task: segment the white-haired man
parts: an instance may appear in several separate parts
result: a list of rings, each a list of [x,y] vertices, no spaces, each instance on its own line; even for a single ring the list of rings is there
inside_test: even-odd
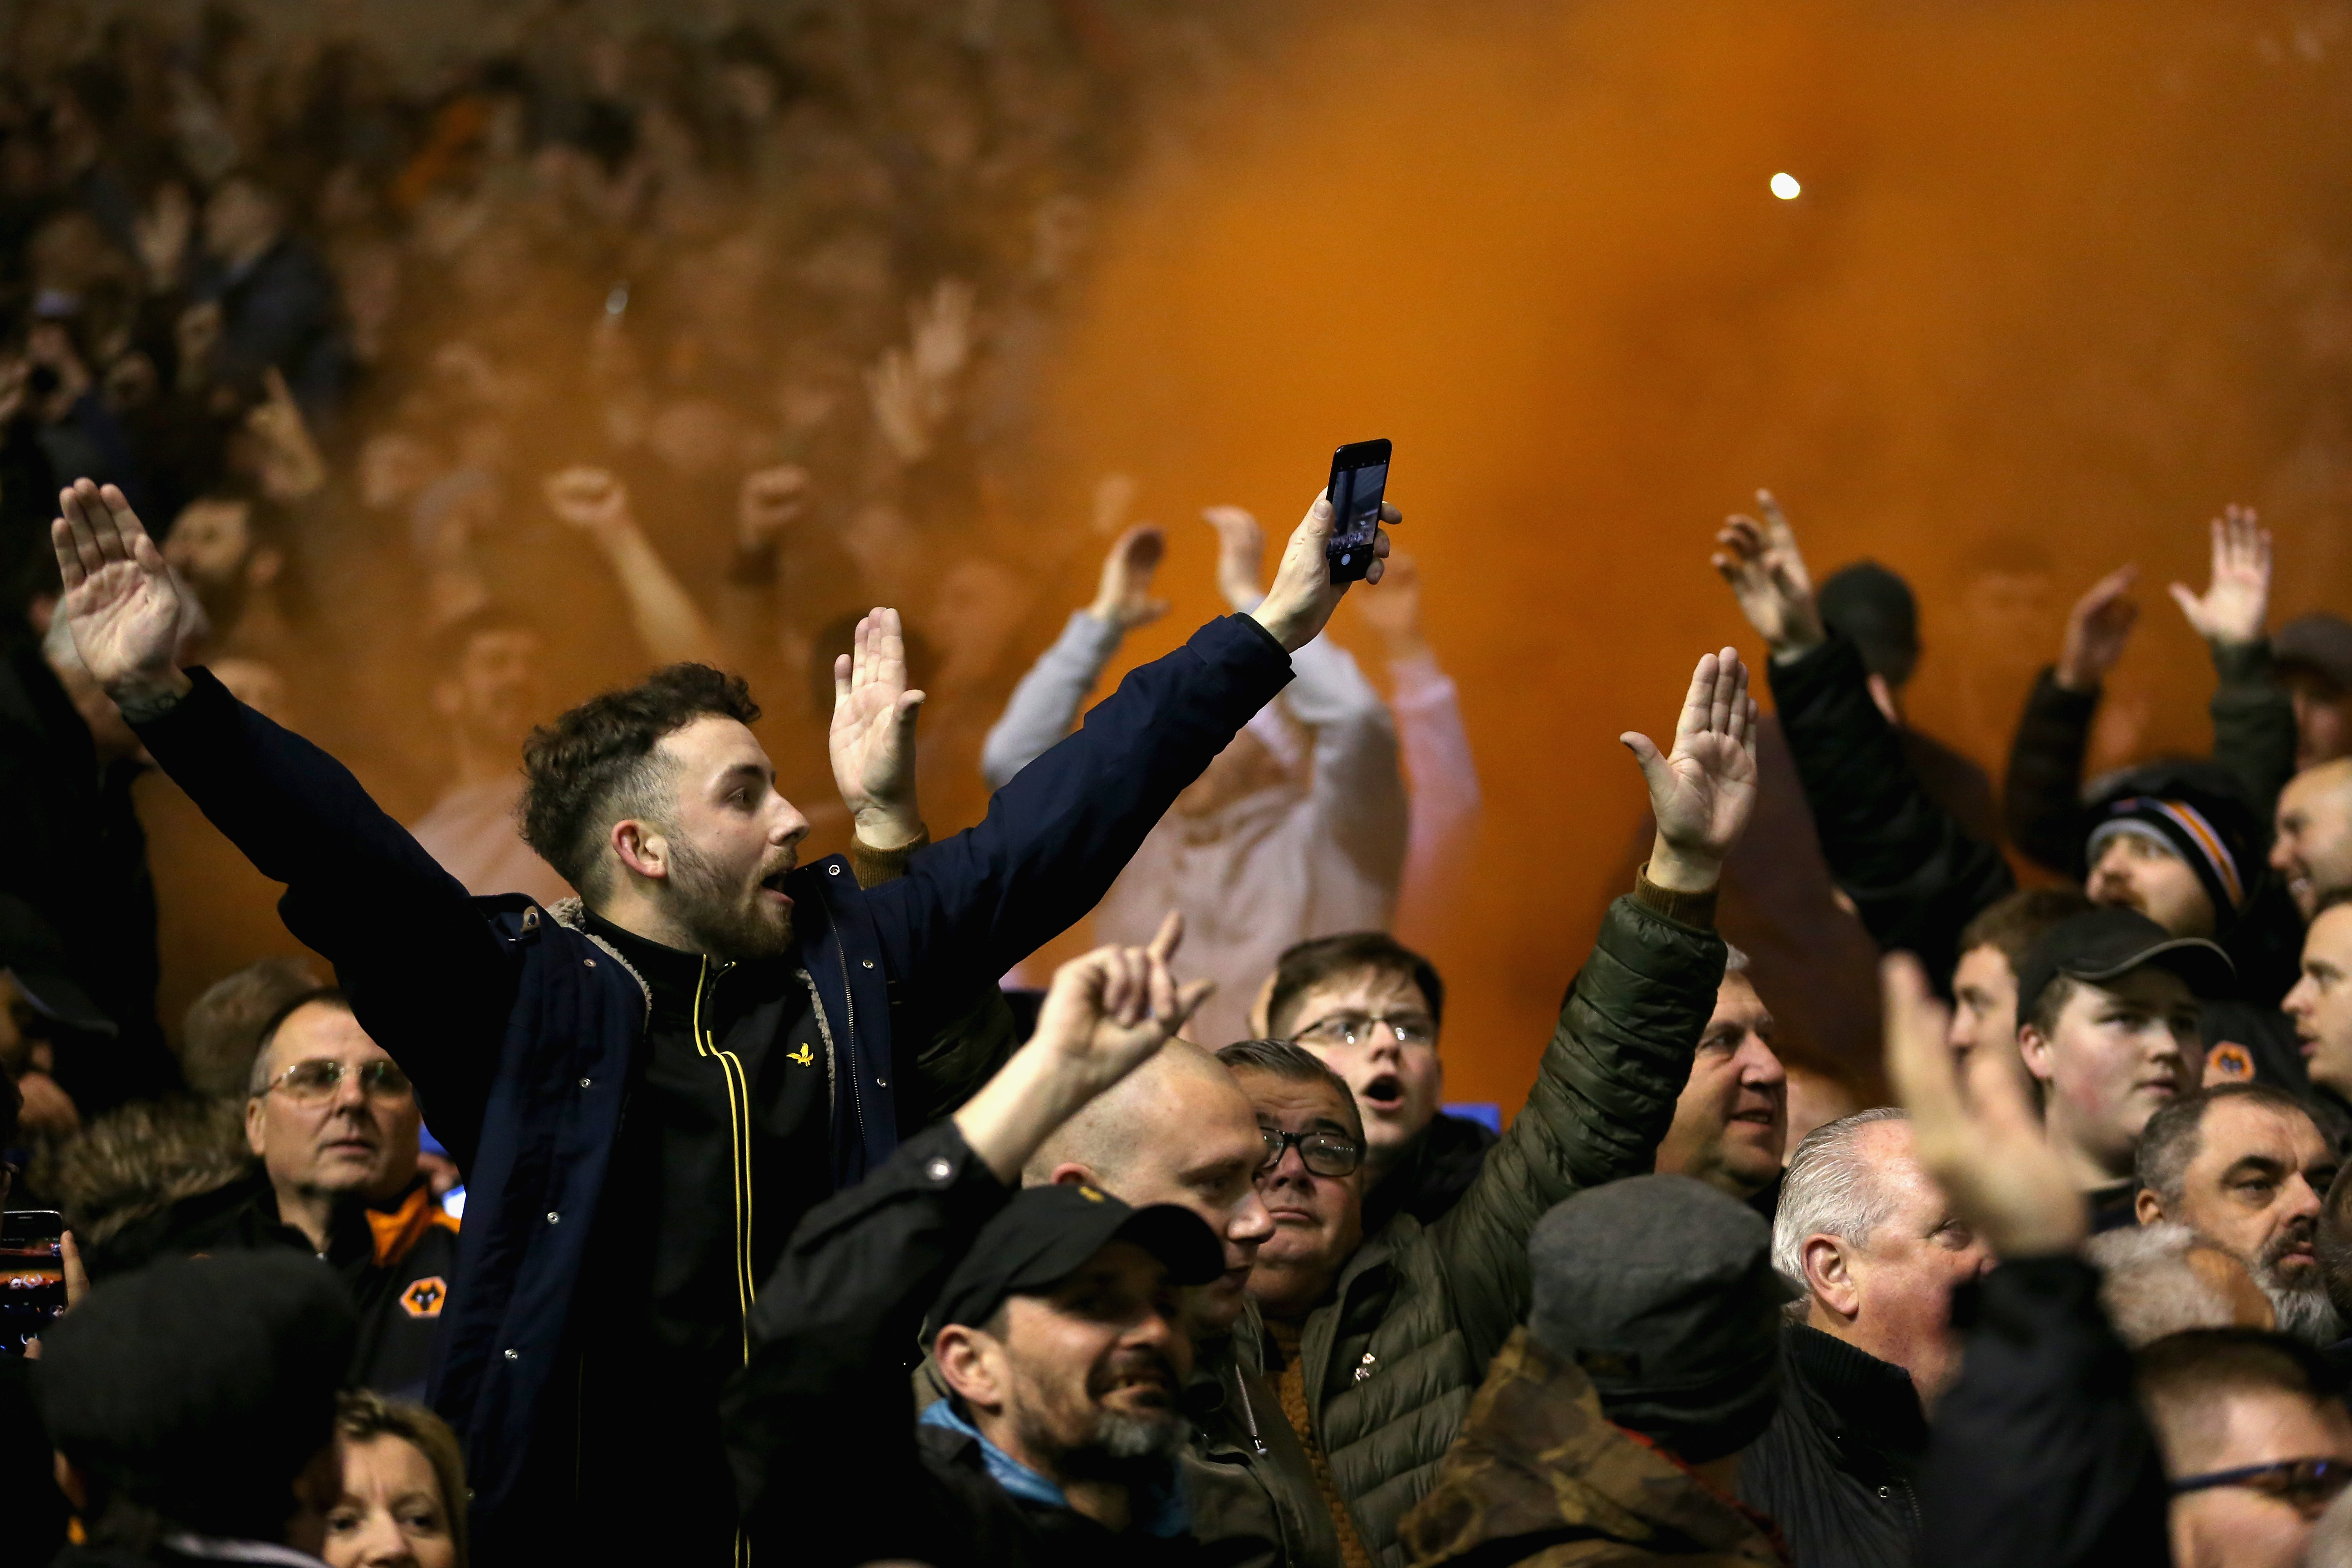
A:
[[[1867,1110],[1817,1129],[1796,1149],[1783,1181],[1773,1236],[1774,1265],[1804,1294],[1783,1333],[1781,1411],[1741,1466],[1741,1499],[1778,1521],[1800,1563],[1900,1567],[1915,1560],[1919,1543],[1911,1478],[1927,1442],[1926,1414],[1958,1370],[1958,1348],[1948,1323],[1951,1290],[1990,1267],[1988,1249],[1958,1218],[1916,1159],[1909,1121],[1899,1109]]]

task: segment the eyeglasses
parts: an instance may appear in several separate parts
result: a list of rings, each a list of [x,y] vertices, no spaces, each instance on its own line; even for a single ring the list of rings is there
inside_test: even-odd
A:
[[[1331,1014],[1297,1033],[1292,1043],[1354,1047],[1376,1042],[1375,1030],[1385,1029],[1400,1047],[1428,1046],[1434,1042],[1436,1028],[1434,1021],[1423,1015],[1408,1015],[1396,1017],[1376,1017],[1356,1013]]]
[[[1296,1147],[1307,1172],[1325,1177],[1344,1177],[1358,1170],[1363,1152],[1354,1142],[1341,1135],[1321,1131],[1288,1132],[1262,1125],[1260,1131],[1268,1151],[1260,1172],[1270,1172],[1280,1163],[1286,1149]]]
[[[392,1060],[378,1058],[351,1070],[342,1061],[323,1058],[299,1062],[284,1069],[262,1092],[282,1091],[297,1104],[318,1104],[334,1097],[349,1071],[355,1070],[362,1092],[371,1100],[397,1100],[413,1095],[412,1081]]]
[[[2170,1489],[2174,1496],[2224,1486],[2244,1486],[2287,1502],[2307,1515],[2315,1517],[2352,1483],[2352,1461],[2327,1458],[2309,1458],[2244,1467],[2188,1478],[2171,1483]]]

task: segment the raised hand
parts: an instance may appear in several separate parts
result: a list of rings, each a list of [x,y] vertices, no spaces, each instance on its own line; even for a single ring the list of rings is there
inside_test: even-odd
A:
[[[808,470],[796,465],[785,464],[755,470],[746,475],[739,489],[737,510],[738,543],[747,550],[761,550],[803,511],[809,482]]]
[[[1421,623],[1421,579],[1416,561],[1409,554],[1396,554],[1387,561],[1380,592],[1357,601],[1357,615],[1384,638],[1391,661],[1428,651]]]
[[[270,499],[282,502],[299,501],[324,488],[329,477],[327,467],[308,424],[278,367],[272,365],[263,368],[265,398],[247,412],[244,426],[262,446],[260,483]]]
[[[2211,521],[2211,567],[2210,585],[2201,597],[2179,582],[2170,584],[2170,593],[2193,628],[2209,642],[2225,646],[2245,646],[2263,638],[2272,576],[2272,536],[2259,526],[2255,510],[2232,504],[2226,508],[2223,517]]]
[[[855,818],[858,839],[874,848],[893,849],[913,842],[922,831],[916,796],[915,717],[927,694],[908,689],[904,637],[898,611],[879,606],[857,623],[851,654],[836,658],[835,671],[835,704],[828,743],[836,783],[844,803]]]
[[[1286,544],[1272,586],[1250,614],[1288,651],[1294,651],[1318,636],[1345,595],[1348,584],[1332,585],[1326,552],[1334,526],[1333,510],[1327,494],[1317,497]],[[1391,545],[1385,528],[1375,529],[1374,559],[1362,580],[1369,585],[1381,583]],[[1382,503],[1381,522],[1392,526],[1402,523],[1402,513],[1393,504]]]
[[[1971,1226],[2001,1259],[2053,1255],[2074,1251],[2088,1232],[2086,1210],[2066,1163],[2051,1146],[2012,1064],[1999,1052],[1977,1049],[1958,1068],[1947,1042],[1948,1014],[1930,994],[1923,968],[1907,953],[1894,953],[1881,962],[1887,1079],[1911,1120],[1917,1159],[1944,1193],[1955,1215]]]
[[[1261,602],[1265,594],[1259,581],[1265,542],[1263,530],[1255,516],[1241,507],[1220,504],[1204,509],[1201,516],[1218,535],[1218,553],[1215,570],[1218,591],[1234,612],[1246,615]]]
[[[2061,688],[2080,694],[2095,693],[2123,653],[2138,614],[2137,604],[2128,597],[2139,568],[2128,563],[2102,578],[2076,602],[2069,613],[2054,678]]]
[[[1122,532],[1107,555],[1102,567],[1097,595],[1087,612],[1095,620],[1124,633],[1157,620],[1170,609],[1169,602],[1150,596],[1153,576],[1164,554],[1165,535],[1155,524],[1137,524]]]
[[[133,722],[159,712],[189,689],[189,679],[176,667],[175,655],[184,626],[191,620],[193,594],[172,573],[118,486],[99,486],[85,477],[59,493],[59,515],[51,531],[65,590],[60,606],[83,664]]]
[[[1169,966],[1182,936],[1182,916],[1171,910],[1148,948],[1105,947],[1087,953],[1056,970],[1040,1013],[1034,1038],[1036,1047],[1057,1056],[1082,1076],[1084,1091],[1090,1096],[1110,1088],[1173,1037],[1214,986],[1206,979],[1179,985]]]
[[[1017,1184],[1022,1168],[1059,1125],[1144,1062],[1174,1036],[1214,987],[1204,980],[1179,985],[1169,967],[1182,934],[1182,918],[1172,910],[1148,948],[1100,948],[1056,970],[1032,1037],[952,1118],[969,1147],[1003,1182]]]
[[[1723,862],[1744,830],[1754,805],[1759,774],[1756,752],[1759,710],[1748,689],[1748,672],[1734,648],[1727,647],[1699,659],[1676,726],[1673,752],[1664,755],[1645,735],[1629,731],[1619,737],[1642,767],[1658,828],[1645,875],[1657,886],[1675,891],[1701,892],[1716,887]]]
[[[1716,537],[1718,547],[1710,563],[1730,586],[1743,616],[1764,640],[1774,659],[1792,659],[1826,641],[1809,574],[1793,530],[1769,490],[1758,489],[1757,500],[1762,521],[1738,513],[1730,517]]]
[[[560,521],[604,542],[635,529],[626,486],[608,469],[575,465],[547,477],[542,489],[551,509]]]

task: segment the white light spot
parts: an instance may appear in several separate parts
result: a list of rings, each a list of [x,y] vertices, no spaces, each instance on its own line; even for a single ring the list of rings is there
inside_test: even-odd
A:
[[[1791,174],[1782,172],[1772,175],[1769,182],[1769,188],[1775,196],[1782,200],[1792,200],[1801,194],[1801,188],[1800,182]]]

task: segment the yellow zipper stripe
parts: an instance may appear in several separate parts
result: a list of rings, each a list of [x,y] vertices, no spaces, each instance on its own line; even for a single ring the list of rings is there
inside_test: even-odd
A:
[[[748,1317],[752,1300],[750,1231],[751,1202],[749,1153],[750,1130],[748,1084],[736,1054],[717,1048],[714,1037],[703,1030],[698,1016],[705,981],[709,973],[709,957],[702,956],[690,1024],[698,1054],[719,1061],[730,1103],[730,1165],[736,1215],[735,1267],[738,1279],[739,1322],[744,1361],[749,1361]]]

